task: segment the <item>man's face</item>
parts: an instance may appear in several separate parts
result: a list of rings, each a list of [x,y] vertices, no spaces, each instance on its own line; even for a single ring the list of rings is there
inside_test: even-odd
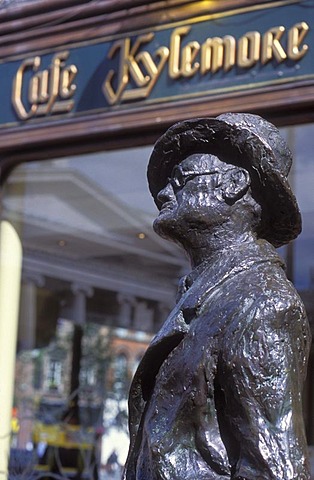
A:
[[[228,169],[228,165],[220,161],[217,157],[207,154],[196,154],[187,158],[173,169],[171,177],[164,189],[159,192],[158,199],[162,204],[159,215],[154,222],[154,229],[160,236],[177,242],[184,246],[191,235],[198,231],[205,230],[210,231],[212,227],[221,221],[226,206],[221,194],[221,184],[223,173]]]

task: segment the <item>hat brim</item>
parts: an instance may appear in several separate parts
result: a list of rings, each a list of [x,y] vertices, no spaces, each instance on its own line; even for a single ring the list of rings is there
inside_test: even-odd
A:
[[[257,135],[243,125],[231,124],[217,118],[198,118],[177,123],[168,129],[165,134],[161,136],[155,145],[149,161],[147,173],[149,188],[157,207],[162,208],[157,195],[166,185],[171,174],[173,167],[192,154],[208,153],[216,156],[221,160],[247,169],[250,173],[252,185],[252,193],[254,197],[262,207],[262,222],[259,236],[267,240],[277,247],[287,243],[298,236],[301,230],[301,217],[297,203],[285,176],[275,168],[276,163],[273,150]]]

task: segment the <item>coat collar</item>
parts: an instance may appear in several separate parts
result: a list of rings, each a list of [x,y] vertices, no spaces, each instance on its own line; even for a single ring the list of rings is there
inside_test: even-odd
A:
[[[189,330],[189,321],[199,313],[200,313],[204,300],[209,298],[219,286],[242,271],[248,269],[254,264],[269,262],[278,263],[283,267],[283,263],[273,246],[263,239],[259,241],[241,244],[237,249],[226,249],[221,252],[209,262],[205,262],[186,276],[181,279],[179,289],[182,294],[175,307],[162,327],[152,341],[150,347],[154,346],[167,337],[180,334],[184,336]]]

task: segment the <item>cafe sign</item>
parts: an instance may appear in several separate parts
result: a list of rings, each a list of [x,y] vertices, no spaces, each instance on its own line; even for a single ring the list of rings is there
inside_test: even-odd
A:
[[[169,46],[162,46],[152,53],[141,48],[154,40],[154,34],[146,34],[138,36],[132,45],[130,38],[120,40],[114,43],[108,55],[109,60],[115,56],[119,56],[119,66],[118,71],[111,69],[106,76],[103,86],[103,91],[109,104],[113,105],[119,102],[135,99],[148,98],[164,70],[169,80],[189,79],[198,75],[201,80],[204,76],[212,77],[220,70],[225,73],[232,69],[237,68],[246,70],[252,68],[259,63],[264,65],[273,60],[279,64],[289,59],[295,62],[302,59],[308,50],[308,45],[303,42],[309,30],[309,26],[305,21],[294,24],[287,32],[285,26],[274,26],[262,34],[258,31],[251,31],[246,33],[237,40],[233,35],[227,35],[220,37],[208,37],[201,43],[196,40],[183,41],[191,34],[192,26],[175,27],[170,36]],[[285,33],[287,37],[285,47],[281,42]],[[113,84],[116,76],[116,89]],[[134,88],[130,87],[132,83],[136,84]]]
[[[314,81],[314,65],[311,51],[314,47],[313,29],[314,25],[314,0],[281,0],[191,19],[183,22],[164,25],[157,28],[73,45],[54,51],[35,52],[25,58],[13,58],[0,64],[0,77],[5,80],[1,90],[2,126],[19,122],[25,123],[38,118],[53,118],[119,109],[130,109],[155,103],[172,102],[184,99],[203,97],[207,98],[237,91],[253,91],[268,86],[292,84],[299,81]]]

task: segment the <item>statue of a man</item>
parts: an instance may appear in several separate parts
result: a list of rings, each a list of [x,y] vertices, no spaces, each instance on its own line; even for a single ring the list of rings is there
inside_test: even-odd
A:
[[[184,121],[171,127],[156,143],[148,167],[149,187],[160,211],[153,228],[161,236],[182,246],[191,260],[192,272],[181,280],[177,304],[147,350],[138,368],[131,386],[129,404],[131,444],[123,478],[127,480],[206,480],[230,479],[261,480],[298,480],[310,478],[307,460],[301,397],[310,343],[310,333],[304,307],[295,289],[286,277],[284,267],[274,248],[289,242],[299,234],[301,227],[299,208],[286,180],[292,161],[289,149],[274,126],[260,117],[249,114],[225,114],[218,117]]]

